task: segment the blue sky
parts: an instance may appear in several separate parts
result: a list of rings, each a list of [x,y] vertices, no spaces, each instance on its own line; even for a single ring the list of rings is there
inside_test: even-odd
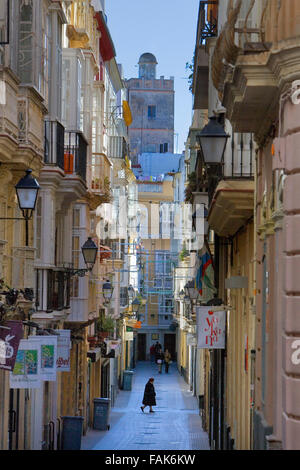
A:
[[[199,4],[199,0],[106,0],[105,5],[108,26],[114,43],[117,55],[116,60],[123,65],[124,74],[125,78],[138,77],[137,63],[141,54],[145,52],[150,52],[154,54],[158,62],[157,69],[157,78],[163,75],[167,78],[174,75],[175,81],[175,133],[178,133],[178,149],[177,145],[177,135],[174,141],[174,151],[180,153],[184,150],[184,143],[187,137],[192,115],[192,95],[188,88],[188,73],[185,69],[185,64],[192,61],[195,45],[197,20]]]

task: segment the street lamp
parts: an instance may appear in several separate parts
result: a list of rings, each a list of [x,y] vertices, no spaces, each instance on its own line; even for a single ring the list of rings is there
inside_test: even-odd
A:
[[[130,284],[128,287],[128,296],[130,301],[132,301],[134,297],[135,293],[135,291],[132,285]]]
[[[68,269],[66,271],[69,277],[72,277],[77,275],[81,277],[85,276],[86,272],[91,272],[95,263],[98,250],[97,246],[94,242],[91,237],[88,237],[88,239],[81,248],[82,254],[87,268],[77,269],[76,270]]]
[[[181,289],[181,290],[178,295],[179,295],[180,300],[182,300],[183,302],[185,294],[185,293],[183,289]]]
[[[40,188],[39,184],[36,179],[31,176],[32,170],[27,168],[26,175],[15,185],[16,193],[18,198],[18,202],[20,210],[22,210],[23,218],[17,217],[0,217],[0,220],[25,220],[25,244],[27,247],[29,243],[28,230],[28,222],[32,216],[34,210],[36,205],[37,198],[38,192]]]
[[[203,128],[199,135],[197,135],[197,140],[201,148],[204,161],[207,165],[214,165],[222,163],[223,156],[224,154],[227,141],[230,136],[225,131],[223,127],[217,120],[217,116],[212,116],[209,120],[208,124]]]
[[[31,177],[32,170],[27,168],[26,174],[15,186],[19,206],[23,214],[24,219],[28,220],[31,218],[36,205],[37,197],[40,186],[35,178]]]
[[[110,301],[112,297],[113,291],[114,289],[110,281],[108,280],[106,280],[102,287],[102,291],[104,299],[105,304],[108,304]]]
[[[190,280],[185,286],[185,292],[187,297],[192,301],[197,301],[197,300],[199,296],[199,292],[195,285],[194,281]]]
[[[88,237],[88,239],[81,248],[85,263],[87,267],[88,271],[92,271],[93,267],[95,263],[98,249],[97,245],[94,242],[91,237]]]
[[[136,297],[133,301],[131,305],[132,305],[132,310],[136,316],[138,314],[140,306],[141,306],[141,301]]]

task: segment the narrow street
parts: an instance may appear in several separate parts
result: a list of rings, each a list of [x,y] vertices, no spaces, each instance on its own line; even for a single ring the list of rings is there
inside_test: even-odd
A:
[[[167,375],[163,370],[162,375],[158,373],[157,366],[149,362],[139,362],[135,369],[132,390],[128,391],[121,390],[118,395],[115,406],[111,411],[109,431],[101,431],[89,430],[86,436],[82,438],[81,450],[209,450],[208,438],[206,433],[202,430],[201,421],[196,397],[192,396],[188,386],[177,371],[176,364],[172,364]],[[155,378],[154,384],[156,392],[156,400],[157,404],[154,415],[149,413],[149,406],[143,414],[140,408],[142,403],[144,388],[146,383],[151,376]]]

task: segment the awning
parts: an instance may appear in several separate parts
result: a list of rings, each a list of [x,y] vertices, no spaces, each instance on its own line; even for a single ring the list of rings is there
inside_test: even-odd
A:
[[[111,357],[118,357],[116,356],[120,355],[120,341],[119,341],[110,340],[106,341],[108,353]],[[113,353],[113,354],[110,353],[114,352]]]
[[[97,361],[101,358],[101,349],[99,348],[95,348],[95,349],[87,351],[87,357],[90,358],[92,363],[96,362]]]
[[[102,245],[100,245],[99,248],[100,248],[99,251],[100,262],[102,262],[103,259],[107,259],[111,258],[112,251],[110,247]]]
[[[110,60],[117,55],[114,46],[109,30],[107,26],[105,18],[102,12],[96,12],[95,16],[98,22],[98,31],[99,29],[101,33],[100,44],[100,53],[102,58],[105,62]]]

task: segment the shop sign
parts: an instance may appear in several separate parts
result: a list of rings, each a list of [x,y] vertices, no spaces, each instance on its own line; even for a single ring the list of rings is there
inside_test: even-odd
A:
[[[31,389],[40,388],[41,384],[40,365],[40,347],[39,342],[26,339],[20,341],[15,363],[14,368],[12,372],[10,372],[10,388],[15,389],[25,388],[26,389]]]
[[[133,341],[133,331],[129,332],[125,332],[125,341]]]
[[[0,369],[4,369],[9,371],[13,370],[15,363],[18,349],[20,341],[23,336],[23,329],[21,321],[8,321],[0,326]]]
[[[59,372],[69,372],[70,370],[70,353],[71,345],[70,334],[70,330],[58,330],[56,331],[60,334],[57,337],[57,359],[56,364],[58,373]]]
[[[197,347],[200,349],[225,349],[225,335],[226,315],[226,311],[214,311],[212,307],[197,307],[196,314],[197,312]]]
[[[29,340],[35,341],[39,345],[40,351],[39,357],[40,363],[40,372],[41,380],[46,381],[56,381],[56,377],[57,369],[56,365],[57,361],[57,336],[29,336]]]

